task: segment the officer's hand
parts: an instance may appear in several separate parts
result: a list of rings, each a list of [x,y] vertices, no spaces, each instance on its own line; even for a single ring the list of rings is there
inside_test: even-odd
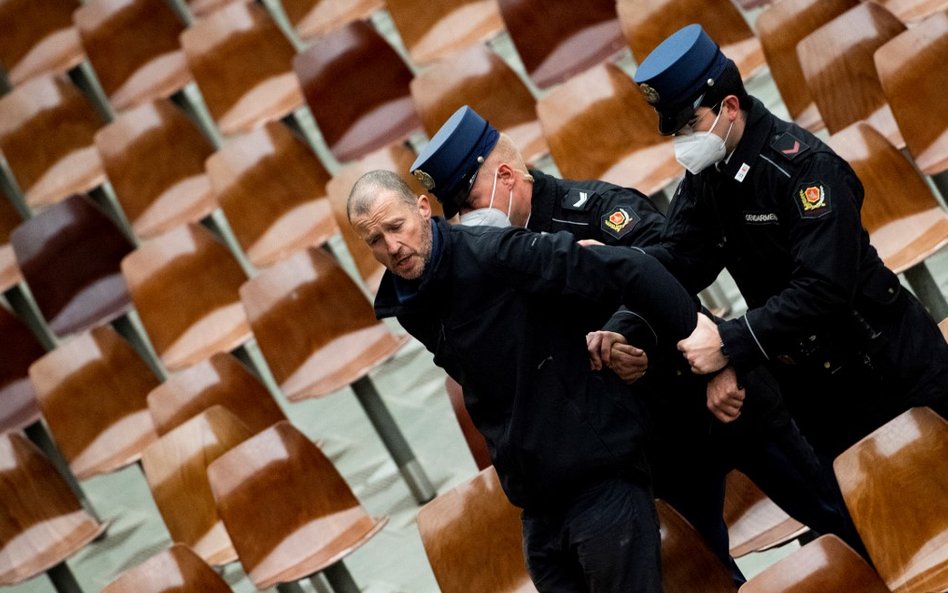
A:
[[[721,338],[716,324],[709,318],[702,313],[698,313],[698,325],[690,336],[678,342],[677,346],[688,362],[693,373],[700,374],[707,374],[721,369],[728,363],[721,350]]]
[[[740,414],[745,397],[745,391],[738,383],[734,369],[728,366],[709,380],[707,387],[707,407],[716,418],[725,424],[737,419]]]
[[[597,240],[593,239],[584,239],[577,242],[580,246],[601,246],[605,244]]]
[[[628,344],[624,336],[615,332],[601,330],[587,333],[587,348],[589,352],[591,368],[598,371],[605,367],[609,368],[627,383],[632,383],[644,376],[648,365],[648,361],[646,353],[640,349]]]

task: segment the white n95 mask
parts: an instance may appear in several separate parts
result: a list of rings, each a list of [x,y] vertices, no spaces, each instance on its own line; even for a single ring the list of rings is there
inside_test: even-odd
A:
[[[726,140],[733,126],[732,121],[724,139],[713,133],[714,128],[723,112],[722,108],[708,131],[676,135],[673,139],[673,144],[677,161],[691,173],[696,175],[708,167],[724,159],[726,155]]]
[[[460,224],[468,226],[489,226],[501,228],[509,227],[512,224],[509,218],[512,205],[512,190],[510,193],[508,204],[508,211],[505,213],[493,206],[496,189],[496,184],[498,173],[499,172],[495,171],[490,202],[487,208],[483,208],[470,211],[460,215],[459,220]]]

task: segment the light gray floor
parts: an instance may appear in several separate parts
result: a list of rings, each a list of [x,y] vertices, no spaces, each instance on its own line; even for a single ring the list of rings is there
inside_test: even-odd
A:
[[[390,516],[391,521],[382,532],[344,561],[359,585],[366,593],[438,593],[438,588],[428,565],[414,522],[418,508],[349,388],[321,399],[296,403],[280,402],[292,423],[314,440],[321,440],[326,451],[370,514]],[[379,390],[439,493],[473,476],[476,470],[453,416],[444,388],[444,373],[433,365],[429,353],[412,340],[396,357],[372,373]],[[82,486],[100,515],[111,522],[107,537],[86,547],[67,562],[87,593],[97,592],[124,570],[134,566],[171,544],[139,466],[132,466],[117,472],[83,481]],[[743,557],[737,561],[748,577],[799,547],[795,542],[772,551]],[[767,71],[750,82],[750,90],[781,116],[787,116]],[[256,591],[237,564],[227,566],[222,574],[237,593],[250,593]],[[928,262],[943,292],[948,293],[948,252],[943,252]],[[44,574],[30,581],[7,590],[13,593],[53,593],[53,589]],[[720,280],[720,295],[732,304],[732,316],[741,313],[743,305],[732,282],[725,277]],[[522,72],[508,39],[501,37],[493,42],[494,47]],[[392,37],[388,19],[383,12],[373,20]],[[337,254],[345,249],[338,237],[332,242]],[[631,73],[635,66],[625,59]],[[756,13],[748,13],[751,23]],[[314,589],[307,582],[304,589]]]

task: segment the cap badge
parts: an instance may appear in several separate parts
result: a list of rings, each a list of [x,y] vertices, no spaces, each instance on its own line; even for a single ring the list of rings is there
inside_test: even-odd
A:
[[[657,90],[646,83],[641,83],[639,87],[647,102],[654,105],[660,100],[660,96]]]
[[[426,172],[419,169],[417,169],[411,174],[428,190],[433,190],[435,186],[435,181],[430,174]]]

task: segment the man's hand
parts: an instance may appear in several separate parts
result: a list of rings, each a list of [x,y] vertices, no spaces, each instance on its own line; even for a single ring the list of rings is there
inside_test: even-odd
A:
[[[624,336],[619,333],[601,330],[587,333],[587,347],[590,357],[590,363],[592,370],[600,370],[605,366],[612,370],[625,382],[631,384],[644,376],[648,366],[648,359],[646,353],[640,349],[628,344]]]
[[[698,313],[698,320],[696,328],[690,336],[678,342],[677,347],[683,354],[690,366],[693,373],[700,374],[706,374],[722,369],[728,362],[721,350],[721,339],[717,326],[712,320],[702,313]]]
[[[728,366],[719,373],[709,380],[707,387],[707,407],[716,418],[725,424],[737,419],[740,414],[745,397],[745,390],[738,384],[736,374],[733,368]]]

